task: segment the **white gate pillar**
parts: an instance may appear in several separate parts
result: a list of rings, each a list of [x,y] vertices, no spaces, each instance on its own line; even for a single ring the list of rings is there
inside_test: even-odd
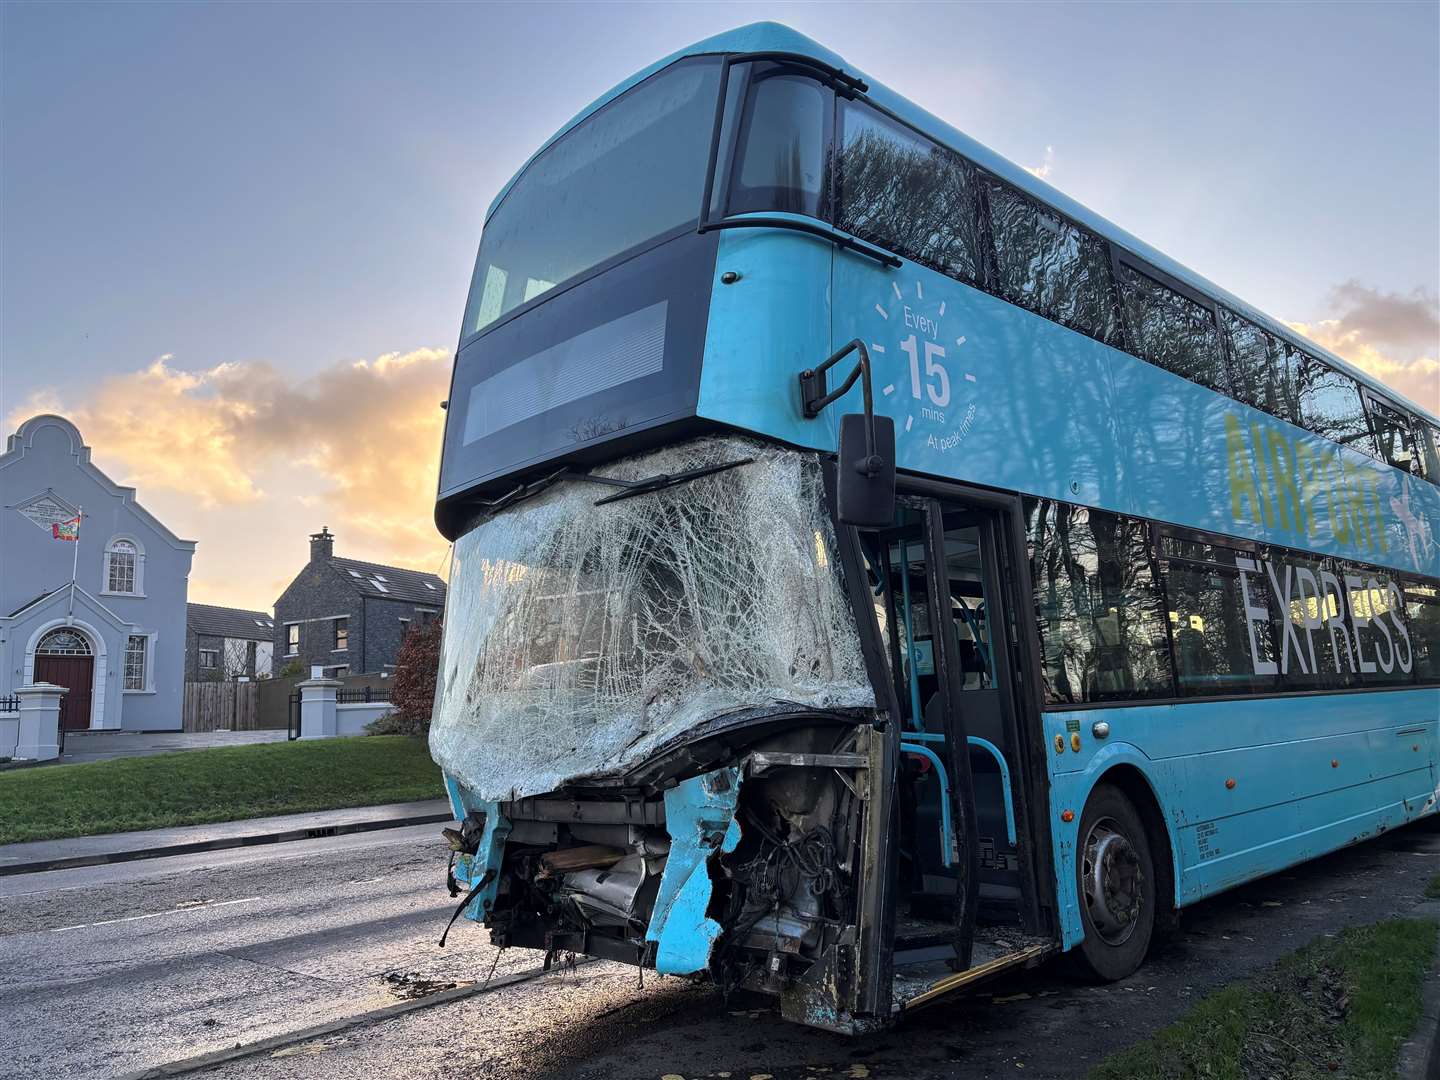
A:
[[[59,729],[61,696],[67,692],[67,688],[47,683],[39,683],[16,688],[13,692],[19,700],[19,729],[16,753],[18,759],[45,761],[59,757]]]
[[[300,739],[330,738],[337,736],[336,691],[342,684],[339,680],[324,678],[313,678],[298,684],[297,688],[301,694],[300,711]]]

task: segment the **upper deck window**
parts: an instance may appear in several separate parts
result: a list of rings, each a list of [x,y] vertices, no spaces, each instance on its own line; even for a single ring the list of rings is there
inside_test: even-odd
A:
[[[826,215],[826,152],[831,101],[830,92],[810,76],[791,73],[781,67],[775,66],[753,73],[739,139],[740,148],[729,193],[729,212],[779,211],[820,217]]]
[[[462,329],[462,339],[476,333],[516,307],[608,259],[696,219],[701,198],[718,83],[718,60],[704,58],[679,61],[627,91],[563,135],[527,166],[489,220],[483,234]]]
[[[1114,338],[1115,317],[1110,288],[1108,248],[1102,240],[1078,228],[1002,181],[991,180],[988,186],[989,218],[995,246],[995,291],[1004,299],[1107,343]]]
[[[1300,422],[1298,371],[1299,356],[1274,336],[1233,312],[1224,309],[1222,315],[1231,357],[1230,393],[1236,400],[1276,417],[1296,424]]]
[[[983,276],[984,242],[975,169],[963,158],[861,104],[846,102],[842,106],[843,133],[838,161],[839,205],[836,223],[843,229],[953,277],[974,282]]]
[[[1128,335],[1133,351],[1144,359],[1179,376],[1223,393],[1229,393],[1229,383],[1221,341],[1213,310],[1125,263],[1121,263],[1118,277]]]
[[[1301,422],[1308,430],[1332,441],[1361,451],[1372,457],[1378,457],[1378,452],[1368,426],[1361,401],[1358,384],[1347,375],[1307,355],[1301,355],[1300,392]]]
[[[1421,463],[1416,451],[1415,439],[1408,416],[1371,396],[1368,402],[1372,429],[1384,459],[1391,465],[1417,475],[1421,474]]]

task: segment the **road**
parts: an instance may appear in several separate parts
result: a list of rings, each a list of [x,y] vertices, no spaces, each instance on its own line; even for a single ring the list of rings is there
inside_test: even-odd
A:
[[[194,1074],[206,1078],[529,1080],[627,1080],[632,1077],[736,1078],[1076,1076],[1107,1054],[1164,1025],[1215,986],[1256,970],[1318,935],[1414,910],[1425,884],[1440,868],[1440,828],[1434,821],[1395,832],[1187,910],[1180,932],[1135,977],[1104,988],[1073,983],[1057,964],[989,986],[984,993],[930,1007],[889,1033],[851,1041],[783,1023],[763,998],[722,998],[703,987],[597,962],[226,1063]],[[538,957],[518,952],[497,956],[472,924],[459,923],[444,950],[435,945],[452,904],[443,887],[443,854],[434,826],[0,880],[0,1078],[111,1077],[365,1013],[431,988],[531,970]]]

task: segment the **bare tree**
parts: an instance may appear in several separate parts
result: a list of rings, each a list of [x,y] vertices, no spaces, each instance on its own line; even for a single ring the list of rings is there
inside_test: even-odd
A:
[[[252,642],[244,639],[226,638],[223,642],[221,653],[221,677],[226,681],[233,681],[240,677],[253,675],[251,663],[251,651],[254,647]]]

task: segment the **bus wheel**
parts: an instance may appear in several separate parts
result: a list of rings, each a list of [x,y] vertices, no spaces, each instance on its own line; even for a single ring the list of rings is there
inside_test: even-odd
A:
[[[1113,981],[1127,976],[1139,967],[1149,947],[1156,919],[1156,879],[1146,828],[1138,811],[1122,790],[1104,783],[1094,790],[1082,814],[1077,851],[1078,890],[1085,934],[1076,956],[1088,973],[1101,981]]]

